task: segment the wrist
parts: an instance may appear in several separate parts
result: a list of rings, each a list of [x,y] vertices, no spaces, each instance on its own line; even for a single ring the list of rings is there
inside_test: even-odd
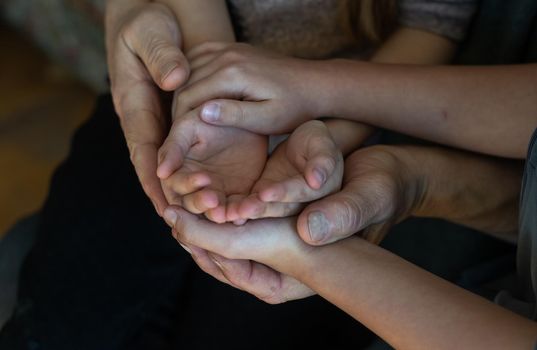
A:
[[[431,163],[429,151],[426,147],[397,145],[399,146],[378,146],[384,148],[384,150],[390,153],[396,162],[394,166],[395,174],[399,188],[400,202],[396,214],[396,223],[410,216],[429,216],[426,214],[431,212],[429,197],[431,192],[430,188],[434,178],[434,166],[439,165],[434,162],[434,155]]]
[[[304,95],[308,109],[308,116],[310,120],[322,117],[335,117],[339,110],[337,100],[340,94],[344,93],[338,81],[341,75],[342,65],[340,60],[312,60],[308,61],[308,68],[305,72],[306,76],[301,80],[305,83],[303,87]]]
[[[360,107],[365,104],[362,100],[368,95],[367,88],[372,82],[367,81],[368,77],[373,75],[368,73],[372,64],[366,62],[343,59],[330,59],[332,60],[314,61],[316,62],[313,84],[317,91],[313,94],[317,111],[316,117],[333,117],[350,120],[361,121],[363,116]]]
[[[360,147],[372,136],[376,129],[363,123],[340,119],[332,119],[334,118],[324,120],[325,124],[338,148],[344,157],[346,156]]]

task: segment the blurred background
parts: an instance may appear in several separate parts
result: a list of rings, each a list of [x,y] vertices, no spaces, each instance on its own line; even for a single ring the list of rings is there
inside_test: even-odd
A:
[[[0,217],[0,238],[19,219],[33,213],[40,208],[46,196],[52,172],[67,155],[70,140],[74,131],[89,115],[98,92],[106,91],[106,69],[102,36],[102,11],[105,1],[95,0],[3,0],[0,4]]]

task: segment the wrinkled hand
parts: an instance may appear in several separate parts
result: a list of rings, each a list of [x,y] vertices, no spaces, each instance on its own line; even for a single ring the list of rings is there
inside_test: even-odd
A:
[[[313,245],[322,245],[337,241],[359,232],[361,236],[373,243],[379,243],[392,225],[401,221],[406,218],[414,211],[424,195],[424,188],[419,177],[414,170],[423,166],[413,158],[412,148],[378,145],[357,150],[346,159],[343,186],[341,191],[311,204],[303,210],[299,216],[297,226],[300,237],[306,242]]]
[[[206,43],[191,50],[188,54],[192,69],[191,77],[188,83],[181,91],[175,113],[181,115],[192,109],[204,104],[200,114],[203,121],[216,125],[233,126],[266,135],[291,132],[305,121],[322,116],[320,105],[329,98],[332,89],[321,80],[331,74],[324,74],[331,67],[321,62],[304,60],[282,56],[259,49],[246,44]]]
[[[288,139],[279,145],[271,155],[260,178],[252,189],[252,194],[243,200],[237,201],[231,204],[227,213],[227,220],[236,222],[242,219],[254,219],[268,217],[283,217],[295,215],[303,208],[304,204],[323,197],[340,189],[343,173],[343,157],[324,122],[315,120],[304,123],[293,132]]]
[[[292,300],[304,298],[315,294],[311,289],[296,279],[292,274],[299,274],[298,270],[299,262],[306,260],[300,256],[307,254],[310,249],[316,249],[301,241],[296,234],[296,218],[264,219],[251,221],[242,226],[236,226],[230,223],[222,224],[216,224],[196,216],[182,209],[175,207],[169,207],[164,214],[168,222],[173,228],[173,235],[192,256],[201,269],[221,281],[251,294],[268,303],[277,304]]]
[[[310,270],[309,257],[317,249],[323,249],[306,243],[312,243],[303,233],[298,236],[296,227],[307,224],[293,218],[262,219],[250,221],[241,227],[228,224],[218,225],[197,217],[179,208],[169,206],[163,215],[171,227],[174,237],[190,251],[201,268],[218,279],[255,295],[263,300],[272,303],[306,297],[315,293],[300,282],[304,272]],[[425,184],[420,183],[421,179],[410,171],[417,166],[412,151],[404,147],[374,146],[355,151],[346,161],[344,186],[342,191],[312,204],[306,209],[309,213],[319,211],[329,220],[327,240],[314,244],[323,244],[341,239],[364,229],[365,238],[377,242],[391,225],[409,216],[419,205],[426,191]]]
[[[180,48],[182,42],[181,33],[175,17],[166,6],[148,2],[108,1],[106,12],[106,43],[112,95],[116,111],[119,116],[129,149],[132,162],[145,192],[152,201],[160,215],[167,205],[159,180],[156,175],[157,163],[157,151],[166,136],[168,122],[166,117],[172,105],[162,106],[160,92],[175,90],[187,80],[189,73],[189,65]]]
[[[159,151],[160,164],[157,171],[162,183],[167,200],[171,203],[182,206],[191,212],[198,214],[205,213],[208,218],[219,223],[226,221],[226,201],[232,201],[236,197],[243,197],[249,194],[254,184],[258,179],[265,165],[267,154],[267,138],[244,130],[228,127],[218,127],[207,124],[198,119],[199,110],[193,110],[174,121],[169,135]]]

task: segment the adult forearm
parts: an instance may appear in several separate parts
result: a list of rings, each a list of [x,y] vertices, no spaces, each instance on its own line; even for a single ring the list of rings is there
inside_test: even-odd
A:
[[[323,62],[324,67],[322,71],[325,77],[322,84],[323,92],[315,98],[322,104],[319,108],[322,114],[359,121],[441,143],[470,150],[501,156],[523,158],[532,132],[537,125],[537,64],[510,66],[475,67],[391,65],[363,63],[343,60]]]
[[[329,245],[311,250],[309,254],[307,268],[296,276],[319,294],[348,313],[398,349],[531,349],[537,338],[537,327],[535,323],[518,316],[477,296],[463,290],[423,270],[380,248],[355,237]]]
[[[231,42],[235,41],[234,33],[225,1],[223,0],[198,0],[194,1],[188,0],[158,0],[157,2],[163,3],[173,10],[180,25],[183,36],[183,49],[186,51],[199,44],[209,41],[214,41]]]
[[[412,215],[424,217],[436,217],[471,227],[481,231],[504,236],[511,239],[516,237],[518,222],[519,198],[524,164],[520,161],[503,159],[439,147],[407,147],[402,150],[406,156],[408,172],[412,172],[412,177],[419,194],[419,202],[415,205]]]

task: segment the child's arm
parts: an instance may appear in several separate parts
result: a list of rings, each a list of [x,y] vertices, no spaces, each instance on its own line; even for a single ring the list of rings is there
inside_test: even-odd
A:
[[[208,41],[235,42],[235,38],[233,29],[226,4],[224,0],[157,0],[172,9],[179,23],[183,37],[183,50],[186,52],[195,46]]]
[[[232,125],[257,132],[274,133],[287,132],[305,121],[323,116],[333,116],[362,122],[448,145],[499,156],[519,158],[524,157],[531,134],[537,125],[537,64],[493,66],[438,66],[378,64],[345,60],[313,61],[276,57],[242,45],[227,47],[213,54],[221,57],[202,68],[212,74],[182,90],[181,108],[203,104],[200,117],[205,121],[215,125]],[[244,101],[231,101],[226,98],[240,99]],[[217,110],[219,114],[207,112]],[[282,115],[282,110],[289,112]]]
[[[177,218],[170,220],[168,208],[164,216],[174,228],[174,236],[187,246],[194,245],[217,254],[212,256],[215,265],[237,287],[268,299],[282,302],[298,296],[290,286],[282,288],[292,277],[304,283],[313,290],[351,315],[398,349],[519,349],[532,348],[537,338],[537,324],[521,317],[457,287],[423,270],[384,250],[355,237],[320,247],[312,247],[297,238],[295,219],[269,219],[252,221],[241,227],[230,225],[214,225],[180,210],[176,210]],[[355,211],[358,219],[374,217],[379,222],[394,222],[410,207],[410,212],[430,213],[459,222],[468,223],[469,217],[481,217],[471,225],[477,228],[497,227],[509,231],[516,227],[517,218],[516,211],[521,169],[506,168],[504,160],[437,148],[376,146],[357,151],[351,165],[357,168],[353,175],[358,181],[345,195],[351,204],[346,210]],[[237,271],[236,259],[250,260]],[[352,196],[359,192],[369,195],[366,201]],[[300,288],[301,297],[312,294],[306,289]],[[475,206],[476,198],[487,206]],[[506,204],[514,209],[497,211],[499,207],[505,209]],[[386,185],[392,182],[397,185],[396,189]],[[476,178],[475,173],[483,174],[483,178]],[[267,265],[274,269],[267,272]]]
[[[537,338],[537,324],[450,283],[426,271],[379,247],[354,237],[321,247],[308,246],[296,237],[292,218],[255,220],[240,227],[228,224],[215,225],[177,208],[175,212],[178,216],[175,226],[174,235],[191,253],[195,261],[203,265],[204,270],[221,279],[270,303],[280,303],[309,296],[312,290],[350,315],[397,349],[533,349]]]
[[[310,252],[306,269],[299,274],[299,279],[329,301],[348,313],[397,349],[532,349],[537,339],[537,324],[533,322],[460,288],[409,263],[387,251],[357,238],[351,238]]]
[[[289,169],[289,162],[285,162],[287,158],[280,148],[284,147],[286,155],[293,156],[299,151],[309,145],[308,138],[295,134],[297,129],[290,135],[290,140],[301,138],[301,143],[297,150],[292,147],[293,143],[287,142],[279,147],[272,155],[260,179],[253,189],[254,195],[245,200],[239,205],[233,205],[227,220],[234,221],[238,219],[255,219],[263,217],[277,217],[293,215],[303,208],[304,204],[318,199],[338,190],[339,187],[330,187],[330,183],[324,184],[321,189],[314,190],[303,180],[306,174],[297,174],[299,179],[283,176],[291,173],[282,171],[284,163]],[[372,57],[373,62],[420,64],[439,64],[449,61],[455,49],[455,43],[439,35],[419,30],[401,27],[387,40]],[[371,127],[359,122],[341,119],[327,119],[325,123],[341,153],[345,156],[360,147],[375,130]],[[278,187],[280,188],[280,194],[278,198],[268,195]]]
[[[405,27],[401,26],[378,48],[370,60],[371,62],[380,63],[431,65],[448,63],[451,59],[456,49],[456,44],[452,41],[442,36],[422,30]],[[362,133],[366,131],[370,134],[374,133],[374,129],[361,123],[343,119],[334,119],[330,121],[333,128],[337,128],[341,130],[341,136],[339,141],[346,144],[352,150],[356,149],[364,142],[361,138],[353,136]]]

